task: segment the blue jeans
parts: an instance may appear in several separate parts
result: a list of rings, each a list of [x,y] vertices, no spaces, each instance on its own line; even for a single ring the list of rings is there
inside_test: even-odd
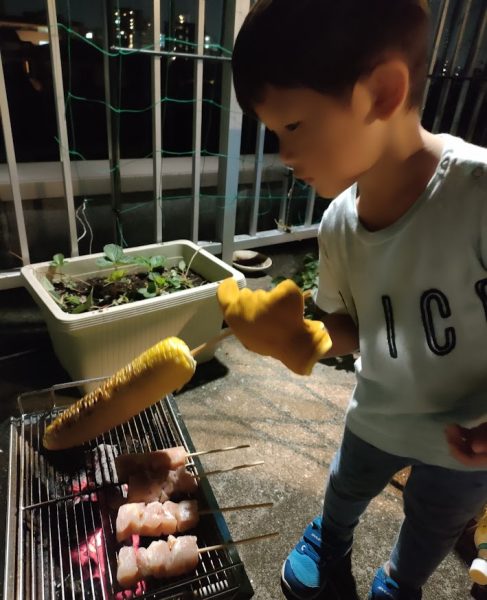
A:
[[[351,542],[355,527],[370,501],[382,491],[395,473],[407,466],[413,467],[403,494],[405,517],[390,558],[391,577],[415,589],[423,585],[454,546],[469,520],[477,515],[487,500],[487,471],[460,471],[427,465],[415,460],[396,456],[382,451],[360,439],[346,428],[341,446],[332,463],[325,495],[323,518],[323,539]]]

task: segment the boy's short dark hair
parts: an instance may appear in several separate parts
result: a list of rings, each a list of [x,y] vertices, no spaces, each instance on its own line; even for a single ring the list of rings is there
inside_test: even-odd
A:
[[[266,85],[285,88],[308,88],[337,97],[347,97],[359,79],[369,73],[391,52],[399,52],[408,64],[410,75],[409,108],[421,106],[427,71],[429,16],[427,0],[259,0],[250,11],[236,39],[232,62],[235,89],[239,103],[245,112],[255,115],[254,108],[263,98]]]

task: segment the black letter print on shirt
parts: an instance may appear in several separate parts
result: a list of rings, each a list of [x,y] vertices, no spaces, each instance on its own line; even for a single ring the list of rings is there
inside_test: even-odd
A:
[[[422,319],[428,345],[432,352],[440,356],[450,353],[454,348],[456,344],[456,335],[453,327],[447,327],[444,331],[444,336],[445,340],[443,344],[440,344],[437,338],[434,326],[434,322],[432,310],[432,304],[434,301],[437,305],[439,314],[442,318],[447,318],[451,316],[451,311],[447,297],[440,290],[434,289],[430,289],[423,293],[421,299],[421,311]]]
[[[475,285],[475,290],[477,294],[482,302],[485,313],[486,318],[487,320],[487,278],[485,279],[479,280]]]
[[[393,358],[398,358],[397,349],[395,341],[395,333],[393,313],[392,303],[390,297],[386,295],[382,296],[382,301],[385,317],[387,329],[387,337],[390,356]]]

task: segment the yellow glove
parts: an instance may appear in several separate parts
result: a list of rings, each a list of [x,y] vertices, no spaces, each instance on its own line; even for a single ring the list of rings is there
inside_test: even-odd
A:
[[[315,363],[331,348],[332,342],[322,322],[303,319],[304,301],[300,288],[291,280],[285,280],[269,292],[262,290],[252,291],[246,288],[240,290],[234,278],[227,278],[217,288],[217,297],[224,315],[225,320],[236,336],[246,348],[259,354],[276,358],[297,374],[309,375]]]

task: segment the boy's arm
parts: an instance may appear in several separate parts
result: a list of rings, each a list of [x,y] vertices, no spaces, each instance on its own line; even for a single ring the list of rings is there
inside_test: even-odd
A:
[[[464,428],[454,424],[447,427],[445,431],[451,454],[461,463],[470,467],[477,467],[481,469],[487,468],[487,423],[484,423],[472,429]]]
[[[322,320],[330,336],[333,345],[323,358],[328,358],[352,354],[359,351],[359,335],[358,328],[355,323],[349,315],[341,314],[329,314],[319,311],[319,319]]]

